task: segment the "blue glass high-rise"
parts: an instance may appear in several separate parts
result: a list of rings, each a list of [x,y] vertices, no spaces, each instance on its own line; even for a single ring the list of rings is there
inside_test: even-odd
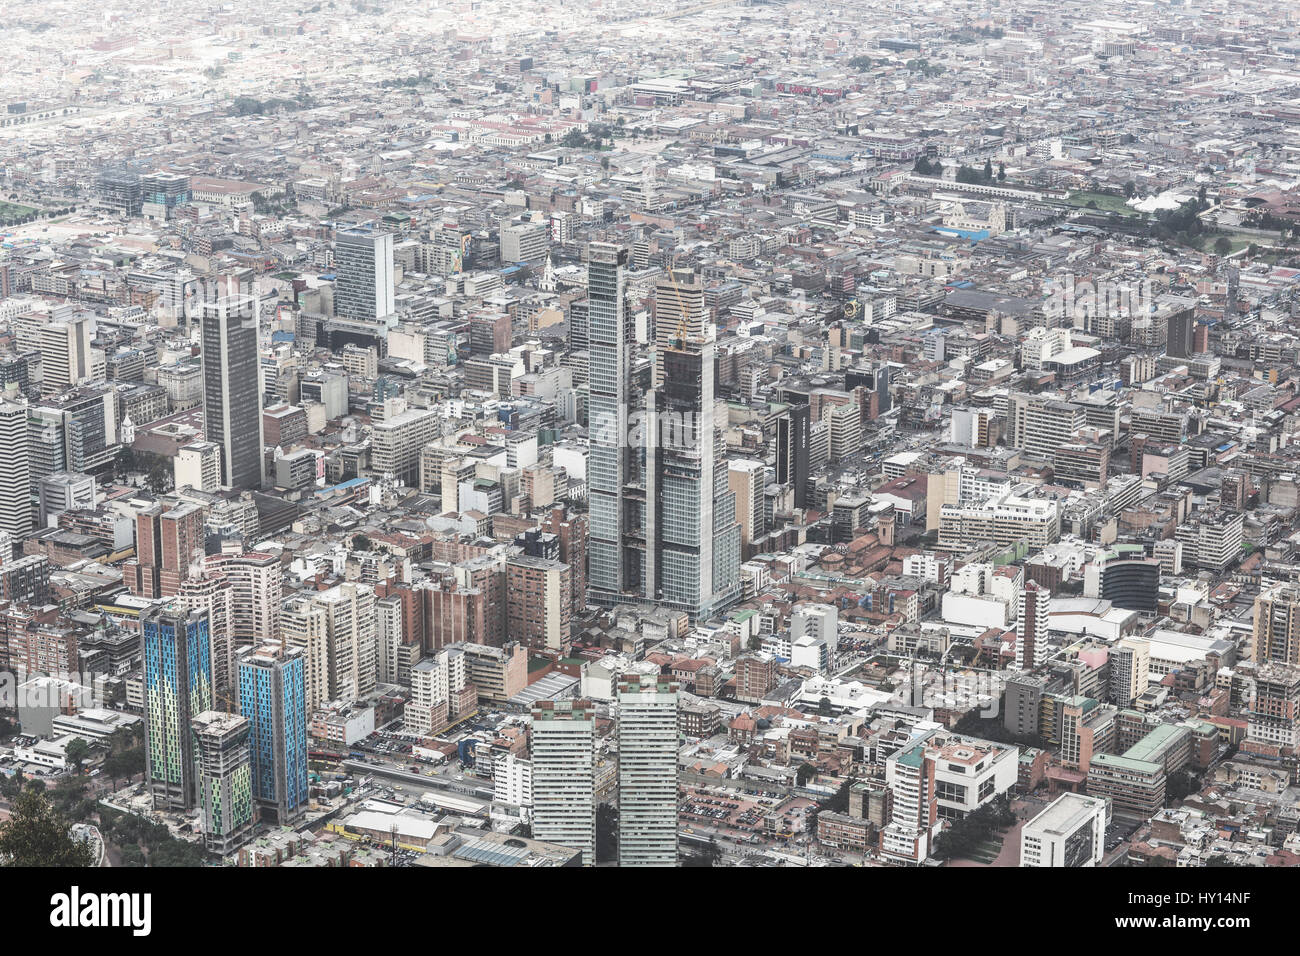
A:
[[[239,711],[250,723],[249,741],[254,800],[264,821],[284,824],[298,817],[305,811],[308,801],[308,768],[307,717],[304,658],[301,649],[269,644],[244,650],[238,661]]]
[[[146,741],[146,775],[156,808],[186,810],[197,805],[196,743],[191,725],[191,718],[213,708],[209,620],[206,612],[169,604],[150,608],[140,615],[144,682]]]

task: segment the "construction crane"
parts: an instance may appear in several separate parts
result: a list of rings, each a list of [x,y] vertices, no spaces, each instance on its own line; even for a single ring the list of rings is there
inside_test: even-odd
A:
[[[668,276],[676,295],[676,302],[679,315],[679,320],[674,337],[670,342],[671,347],[680,348],[685,344],[687,331],[686,324],[686,312],[682,292],[675,276],[675,262],[670,262],[668,269]]]

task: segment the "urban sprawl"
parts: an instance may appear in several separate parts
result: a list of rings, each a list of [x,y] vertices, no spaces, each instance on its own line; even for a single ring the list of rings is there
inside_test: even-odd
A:
[[[69,0],[6,0],[0,101],[0,858],[116,866],[1174,866],[1300,866],[1300,6],[1245,0],[928,2],[466,0],[424,7],[374,0],[96,5]],[[16,840],[38,818],[66,828],[68,845]]]

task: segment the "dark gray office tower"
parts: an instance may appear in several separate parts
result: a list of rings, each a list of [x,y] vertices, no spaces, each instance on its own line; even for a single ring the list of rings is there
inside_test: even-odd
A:
[[[724,444],[714,424],[714,343],[711,336],[673,336],[664,342],[664,387],[650,392],[652,364],[647,356],[635,356],[635,334],[624,299],[628,250],[613,244],[591,243],[588,256],[589,491],[588,602],[605,608],[634,599],[687,611],[694,618],[708,618],[739,598],[740,531],[728,482]],[[634,407],[643,420],[638,422],[629,414]]]
[[[204,303],[201,332],[206,439],[222,447],[221,473],[223,486],[238,489],[259,488],[263,481],[263,449],[262,398],[258,349],[259,323],[257,300],[251,297],[235,296]]]
[[[1167,320],[1167,339],[1166,354],[1172,357],[1185,358],[1194,355],[1195,312],[1193,307],[1185,307],[1170,313]]]
[[[891,371],[889,365],[881,365],[875,372],[874,390],[878,398],[877,413],[882,415],[892,410],[892,400],[890,391]]]
[[[775,463],[776,479],[779,484],[792,484],[794,492],[795,507],[808,508],[808,486],[810,447],[810,406],[806,404],[795,404],[787,407],[776,419],[776,458]]]
[[[571,351],[577,351],[586,350],[589,346],[588,319],[588,303],[586,299],[581,299],[570,302],[568,320],[569,346]]]

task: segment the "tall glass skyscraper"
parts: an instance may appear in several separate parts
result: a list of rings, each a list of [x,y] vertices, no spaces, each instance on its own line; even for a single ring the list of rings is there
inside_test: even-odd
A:
[[[625,305],[625,278],[628,250],[608,243],[591,243],[589,249],[588,278],[589,397],[588,410],[589,440],[588,492],[589,496],[588,585],[590,603],[609,608],[626,599],[625,590],[640,590],[640,576],[625,567],[624,546],[625,512],[624,485],[629,476],[629,452],[627,433],[631,356],[633,337]]]
[[[690,315],[688,290],[703,293],[689,275],[674,276],[673,300],[664,306],[665,322],[675,314],[679,317],[655,349],[655,368],[663,372],[658,390],[642,391],[633,382],[635,334],[625,303],[627,250],[608,243],[591,243],[588,256],[589,468],[588,601],[604,608],[626,601],[645,601],[686,611],[694,618],[707,618],[739,599],[740,532],[733,495],[728,486],[725,446],[714,420],[714,347],[712,330],[702,326],[702,314]]]
[[[146,775],[156,809],[192,810],[197,801],[196,742],[191,723],[193,717],[213,708],[209,624],[207,613],[170,604],[149,608],[140,616],[144,681],[146,744]]]
[[[308,803],[308,767],[307,716],[304,653],[298,648],[286,648],[277,643],[245,650],[238,660],[239,711],[250,723],[249,750],[254,799],[264,820],[280,824],[289,822],[301,815]]]
[[[259,307],[256,299],[248,296],[232,296],[204,303],[201,324],[204,401],[204,426],[207,440],[220,445],[222,485],[237,489],[260,488],[264,477],[262,397],[258,348],[259,326]]]
[[[662,353],[664,376],[662,388],[649,393],[644,461],[646,598],[659,605],[687,611],[693,618],[706,619],[740,598],[740,527],[736,517],[735,495],[729,488],[724,441],[714,422],[714,342],[709,337],[697,340],[674,340]]]

